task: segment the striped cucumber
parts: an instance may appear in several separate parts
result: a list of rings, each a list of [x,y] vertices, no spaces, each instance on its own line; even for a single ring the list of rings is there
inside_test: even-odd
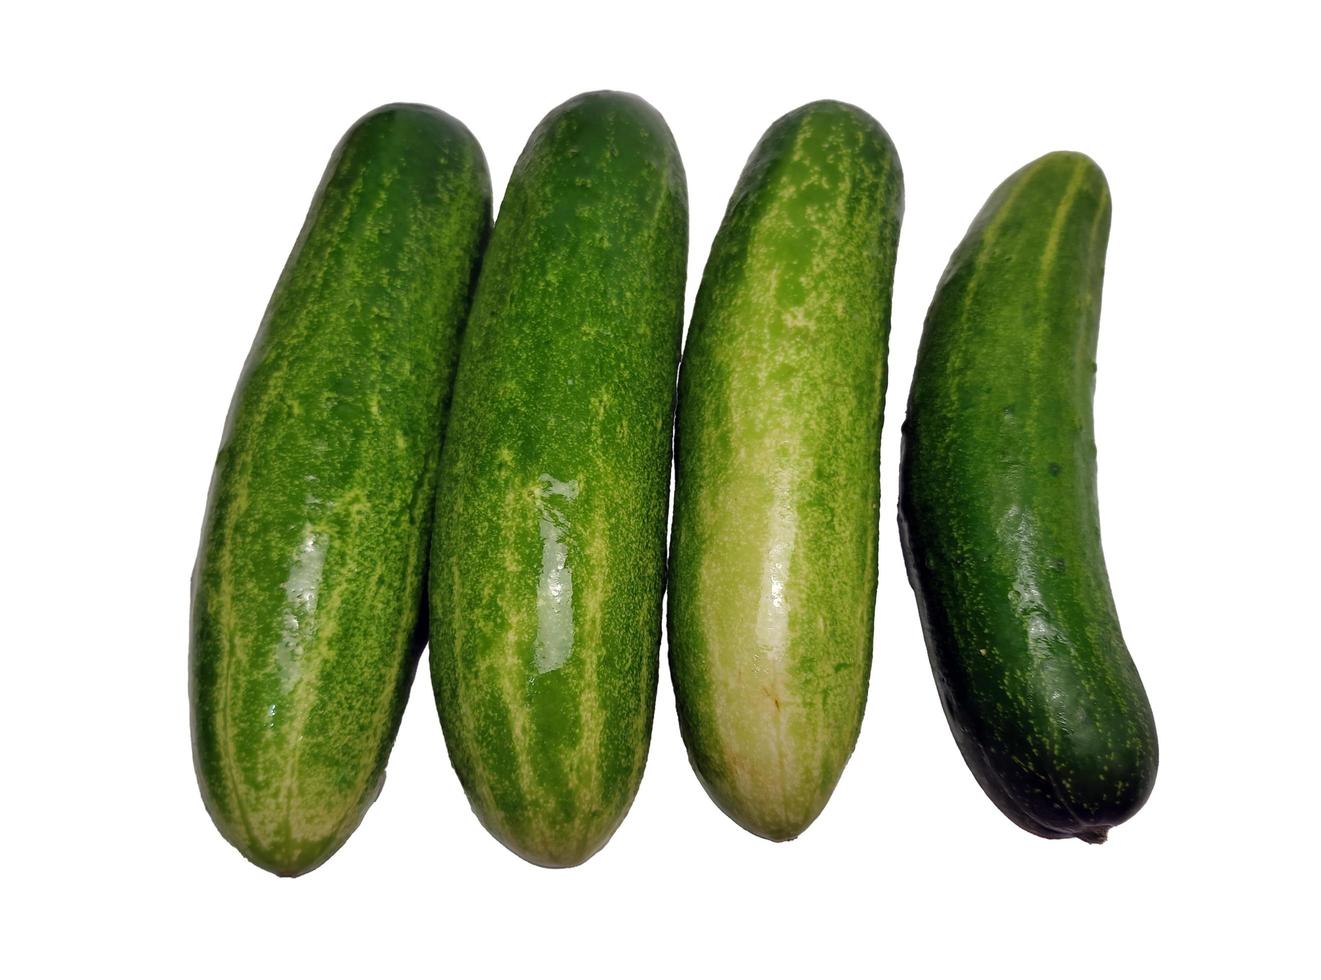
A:
[[[460,331],[490,216],[490,185],[482,150],[461,123],[428,106],[389,105],[368,114],[348,132],[335,151],[267,311],[239,382],[217,457],[193,581],[190,678],[194,759],[204,801],[221,833],[251,861],[281,875],[299,875],[322,863],[348,838],[378,793],[420,648],[419,615],[442,427]]]
[[[1141,807],[1152,790],[1157,764],[1157,738],[1147,697],[1121,634],[1102,553],[1098,513],[1092,403],[1103,269],[1112,206],[1101,169],[1080,153],[1051,153],[1014,174],[993,193],[950,260],[925,322],[904,429],[900,509],[901,537],[940,697],[960,750],[984,791],[1013,822],[1039,836],[1098,842]]]
[[[880,448],[893,270],[903,206],[902,175],[893,144],[878,123],[855,106],[817,101],[783,116],[764,135],[742,174],[712,248],[690,327],[679,387],[669,615],[670,658],[681,728],[694,769],[713,800],[742,827],[771,840],[792,839],[804,830],[824,808],[855,745],[865,705],[871,657],[876,574]]]
[[[576,97],[550,113],[536,129],[513,170],[483,265],[463,346],[441,466],[431,567],[431,666],[435,696],[451,760],[479,820],[506,846],[535,864],[564,867],[582,862],[603,846],[627,813],[644,768],[654,705],[664,564],[673,393],[682,320],[687,237],[686,183],[677,149],[661,115],[635,96],[603,92]]]

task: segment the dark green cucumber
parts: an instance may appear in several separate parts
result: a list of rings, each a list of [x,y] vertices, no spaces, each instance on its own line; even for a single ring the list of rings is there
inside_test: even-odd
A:
[[[871,659],[878,527],[879,462],[893,270],[903,206],[902,174],[893,145],[880,125],[857,107],[818,101],[778,119],[755,149],[737,185],[707,263],[683,358],[676,425],[676,476],[669,607],[670,660],[681,727],[694,769],[713,800],[742,827],[775,841],[794,838],[812,822],[826,804],[855,745],[864,710]]]
[[[679,155],[661,115],[635,96],[604,92],[578,96],[553,111],[538,126],[514,168],[486,254],[462,351],[441,467],[430,578],[432,679],[450,758],[477,816],[494,836],[525,859],[548,867],[579,864],[603,846],[627,813],[644,768],[654,705],[664,564],[673,393],[682,320],[687,237],[686,185]]]
[[[1120,630],[1101,548],[1092,407],[1103,270],[1112,207],[1105,177],[1089,157],[1053,152],[1014,174],[993,193],[950,260],[926,319],[904,427],[900,499],[900,532],[939,693],[955,739],[983,790],[1013,822],[1039,836],[1098,842],[1141,807],[1151,792],[1157,769],[1157,740],[1150,706]]]
[[[391,104],[366,115],[336,148],[243,369],[217,458],[193,582],[190,681],[194,759],[204,801],[221,833],[256,865],[283,875],[299,875],[323,862],[349,837],[378,793],[420,649],[419,617],[442,427],[460,333],[490,215],[490,181],[480,146],[458,121],[429,107]]]

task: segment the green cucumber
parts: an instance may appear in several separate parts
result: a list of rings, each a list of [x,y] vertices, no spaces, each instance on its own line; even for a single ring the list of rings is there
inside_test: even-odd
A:
[[[686,184],[679,154],[661,115],[634,95],[600,92],[578,96],[551,112],[535,130],[513,170],[486,255],[463,345],[441,465],[430,576],[432,680],[449,756],[478,818],[499,841],[532,863],[554,867],[580,864],[603,846],[626,815],[643,772],[653,715],[663,586],[673,395],[682,322],[687,236]]]
[[[1151,708],[1121,634],[1101,548],[1092,409],[1102,281],[1111,210],[1106,178],[1089,157],[1052,152],[1014,174],[993,193],[950,260],[926,319],[904,425],[900,501],[901,538],[940,698],[960,750],[983,790],[1011,820],[1036,835],[1098,842],[1141,807],[1152,790],[1159,755]]]
[[[377,795],[420,650],[419,620],[441,433],[460,333],[490,216],[490,182],[481,148],[462,124],[433,108],[391,104],[368,114],[350,129],[335,151],[265,315],[237,387],[216,462],[193,582],[190,669],[194,763],[205,804],[221,833],[251,861],[281,875],[298,875],[319,865],[344,843]]]
[[[833,792],[858,737],[867,694],[876,588],[880,447],[894,263],[903,207],[902,173],[893,145],[882,127],[864,111],[836,102],[816,102],[792,111],[770,127],[748,161],[711,250],[689,332],[679,387],[668,637],[679,719],[692,765],[711,798],[742,827],[771,840],[793,839],[817,817]]]

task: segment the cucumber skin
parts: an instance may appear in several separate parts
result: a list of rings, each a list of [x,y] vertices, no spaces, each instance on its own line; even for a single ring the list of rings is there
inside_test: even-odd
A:
[[[221,833],[252,862],[279,875],[298,875],[317,867],[342,845],[377,796],[420,651],[419,616],[440,439],[460,332],[490,217],[490,183],[482,150],[462,123],[430,107],[389,104],[366,115],[349,130],[333,154],[240,377],[217,457],[193,582],[190,663],[191,719],[195,766],[204,802]]]
[[[859,736],[872,654],[879,496],[879,460],[893,272],[903,205],[902,173],[886,131],[864,111],[837,102],[818,102],[803,106],[774,123],[754,151],[736,187],[704,273],[681,369],[676,430],[676,476],[669,607],[670,660],[680,724],[694,770],[717,806],[747,830],[775,841],[795,838],[818,816],[833,791]]]
[[[983,790],[1011,820],[1038,836],[1098,842],[1141,807],[1152,791],[1158,760],[1157,732],[1145,691],[1121,635],[1101,548],[1092,406],[1104,260],[1110,220],[1109,190],[1101,170],[1082,154],[1051,153],[1015,173],[993,193],[951,259],[926,319],[904,427],[900,484],[901,539],[941,700],[958,745]]]
[[[532,863],[554,868],[581,863],[602,847],[622,821],[637,790],[648,748],[656,685],[674,390],[682,323],[687,241],[686,184],[678,152],[662,117],[643,100],[619,92],[580,95],[551,112],[535,130],[513,171],[488,248],[463,346],[441,469],[431,567],[431,666],[434,692],[450,758],[478,818],[501,843]]]

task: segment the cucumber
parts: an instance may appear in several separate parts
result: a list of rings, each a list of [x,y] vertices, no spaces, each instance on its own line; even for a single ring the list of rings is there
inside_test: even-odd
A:
[[[880,448],[893,271],[903,205],[902,174],[894,147],[880,124],[856,107],[828,101],[805,105],[774,122],[754,151],[739,180],[707,263],[688,336],[679,387],[668,637],[679,719],[693,768],[712,799],[743,828],[774,841],[794,838],[813,822],[827,802],[856,743],[867,695],[876,587]]]
[[[319,865],[344,843],[378,793],[424,636],[418,623],[442,427],[460,331],[490,218],[490,186],[485,160],[476,140],[458,121],[428,106],[388,105],[366,115],[350,129],[333,154],[240,377],[216,461],[192,588],[190,687],[194,760],[204,802],[221,833],[253,863],[281,875],[299,875]]]
[[[940,698],[959,748],[983,790],[1014,823],[1038,836],[1098,842],[1145,803],[1155,782],[1158,748],[1151,708],[1121,634],[1100,543],[1092,405],[1103,271],[1112,208],[1102,171],[1085,155],[1061,152],[1046,155],[1014,174],[993,193],[950,260],[925,321],[903,433],[899,514],[902,542]]]
[[[661,115],[636,96],[599,91],[577,97],[553,110],[537,127],[514,167],[483,265],[462,350],[441,466],[431,564],[431,669],[436,702],[450,758],[478,818],[500,842],[530,862],[552,868],[579,864],[603,846],[623,819],[634,796],[645,764],[654,707],[664,563],[673,397],[682,321],[687,239],[686,183],[678,152]]]

